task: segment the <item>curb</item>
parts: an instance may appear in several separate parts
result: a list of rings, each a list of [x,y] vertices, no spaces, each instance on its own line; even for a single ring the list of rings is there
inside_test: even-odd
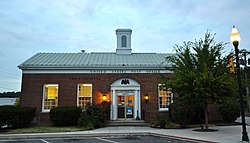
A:
[[[56,138],[72,138],[89,137],[105,137],[118,136],[122,136],[139,135],[148,135],[151,133],[147,132],[133,132],[129,133],[96,133],[78,134],[46,134],[18,134],[4,135],[0,135],[0,141],[3,140],[9,140],[26,139],[32,139],[49,138],[51,139]]]
[[[50,139],[54,139],[61,138],[59,139],[73,138],[92,137],[100,137],[125,136],[145,136],[149,135],[157,137],[165,137],[169,138],[182,140],[186,141],[190,141],[202,143],[218,143],[204,140],[195,139],[183,137],[174,136],[170,135],[166,135],[157,133],[145,132],[132,132],[130,133],[97,133],[79,134],[18,134],[4,135],[0,135],[0,141],[7,140],[23,140],[30,139],[44,139],[42,138]]]
[[[190,141],[202,143],[219,143],[217,142],[207,141],[205,140],[195,139],[183,137],[168,135],[155,133],[151,133],[149,134],[153,136],[164,137],[176,139],[187,141]]]

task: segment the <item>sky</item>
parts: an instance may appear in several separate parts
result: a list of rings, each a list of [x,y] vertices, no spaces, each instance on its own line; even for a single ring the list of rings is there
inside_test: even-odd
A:
[[[184,41],[193,41],[197,39],[203,38],[208,29],[211,33],[215,33],[215,42],[229,42],[229,37],[233,25],[236,26],[241,35],[240,48],[250,50],[250,1],[246,0],[0,0],[0,92],[17,91],[21,91],[21,84],[22,72],[17,66],[38,52],[57,53],[75,53],[84,50],[88,53],[93,52],[115,52],[116,46],[116,39],[115,30],[121,28],[128,28],[132,29],[132,52],[137,53],[143,52],[172,53],[174,45],[182,45]],[[233,52],[233,47],[230,43],[225,46],[225,53]]]

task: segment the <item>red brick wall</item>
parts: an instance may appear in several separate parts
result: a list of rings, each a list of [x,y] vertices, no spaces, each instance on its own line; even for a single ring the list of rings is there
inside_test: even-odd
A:
[[[222,115],[221,115],[217,106],[215,105],[209,104],[208,107],[208,115],[209,121],[214,122],[222,121],[223,119]]]
[[[42,109],[43,87],[44,84],[59,84],[58,106],[73,105],[77,105],[77,85],[81,83],[88,84],[93,84],[93,94],[92,98],[93,103],[100,103],[102,100],[102,95],[106,93],[109,101],[110,97],[110,85],[115,81],[122,78],[130,78],[136,80],[140,84],[141,90],[141,107],[143,115],[142,116],[144,120],[149,121],[157,117],[159,112],[158,103],[158,84],[163,82],[161,76],[172,76],[169,74],[109,74],[23,74],[22,81],[22,87],[21,106],[37,107],[37,123],[46,123],[49,121],[48,117],[48,113],[41,113]],[[149,96],[149,102],[145,105],[144,96],[147,93]]]

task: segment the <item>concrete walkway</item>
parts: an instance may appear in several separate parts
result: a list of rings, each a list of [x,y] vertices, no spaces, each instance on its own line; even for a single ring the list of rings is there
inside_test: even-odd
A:
[[[0,143],[2,141],[1,140],[20,139],[25,139],[48,138],[63,138],[94,137],[115,136],[120,135],[124,136],[125,135],[148,135],[161,136],[172,137],[187,140],[191,140],[199,142],[208,142],[213,143],[211,142],[230,143],[237,143],[241,142],[242,138],[242,126],[240,125],[236,125],[234,126],[216,126],[210,127],[210,129],[214,129],[219,131],[211,132],[200,132],[194,131],[192,130],[197,129],[199,128],[179,129],[159,129],[148,127],[126,126],[110,127],[106,127],[88,131],[71,132],[51,133],[43,133],[21,134],[0,134]],[[248,135],[250,140],[250,117],[246,117],[247,129]],[[241,118],[237,118],[236,122],[241,122]]]
[[[211,142],[231,143],[234,143],[241,142],[242,136],[242,130],[240,125],[236,125],[238,126],[217,126],[211,127],[211,129],[215,129],[219,131],[211,132],[201,132],[193,131],[193,129],[158,129],[147,127],[111,127],[101,128],[96,130],[90,131],[93,133],[131,133],[148,132],[154,134],[169,136],[173,136],[179,138],[184,138],[200,140]],[[249,134],[250,127],[247,127],[247,130]]]
[[[24,139],[47,138],[63,138],[86,137],[108,136],[125,135],[157,135],[171,137],[188,140],[191,140],[199,142],[211,142],[232,143],[236,143],[241,142],[242,132],[241,125],[236,125],[238,126],[217,126],[211,127],[211,129],[215,129],[219,131],[211,132],[201,132],[193,131],[194,127],[193,129],[159,129],[147,127],[137,127],[133,126],[125,127],[127,126],[110,127],[106,127],[93,130],[89,131],[70,132],[56,133],[44,133],[22,134],[0,134],[0,141],[2,140],[19,139]],[[249,133],[250,127],[248,126],[247,125],[248,136],[250,132]]]

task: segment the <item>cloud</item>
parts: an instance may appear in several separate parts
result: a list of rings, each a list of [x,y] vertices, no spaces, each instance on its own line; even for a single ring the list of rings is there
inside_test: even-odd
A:
[[[211,29],[213,33],[217,33],[216,38],[218,42],[228,42],[231,26],[235,24],[241,33],[242,37],[240,47],[249,49],[250,43],[248,39],[250,32],[249,26],[250,8],[250,2],[248,1],[223,0],[217,1],[213,0],[209,1],[201,0],[202,1],[192,0],[156,0],[152,1],[136,0],[111,0],[107,1],[97,0],[52,0],[31,0],[27,2],[23,0],[16,0],[14,1],[0,1],[0,56],[0,66],[16,72],[21,72],[15,67],[21,62],[38,52],[78,52],[83,49],[87,52],[115,52],[116,44],[116,39],[115,30],[118,28],[130,28],[133,30],[132,37],[132,48],[133,52],[172,52],[173,45],[180,44],[184,41],[192,41],[203,37],[207,29]],[[8,60],[7,65],[5,60],[7,56]],[[228,45],[229,52],[232,47]]]

